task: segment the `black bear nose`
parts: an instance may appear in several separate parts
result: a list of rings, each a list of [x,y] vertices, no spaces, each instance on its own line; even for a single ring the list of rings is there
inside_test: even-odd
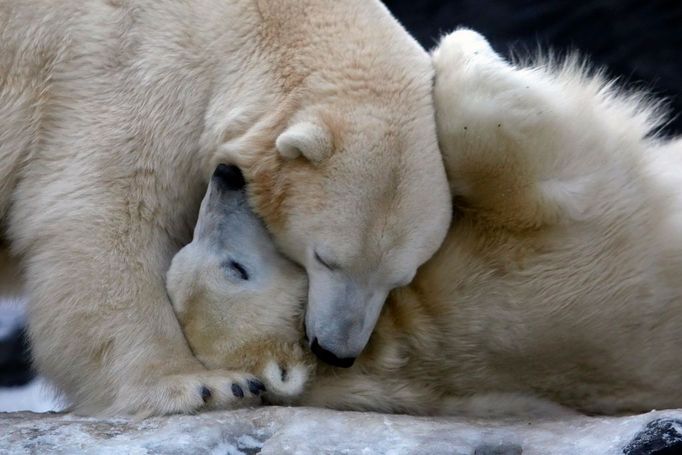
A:
[[[240,190],[245,187],[246,183],[242,172],[237,166],[233,165],[219,164],[214,171],[212,178],[219,189],[226,191],[235,191]]]
[[[348,368],[352,366],[356,358],[340,358],[331,352],[326,350],[319,345],[317,338],[315,338],[311,345],[311,350],[320,360],[333,366],[344,368]]]

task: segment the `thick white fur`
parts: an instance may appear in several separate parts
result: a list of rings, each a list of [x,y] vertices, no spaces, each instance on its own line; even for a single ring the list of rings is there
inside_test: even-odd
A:
[[[63,390],[79,412],[191,412],[203,406],[209,389],[208,405],[220,407],[252,402],[234,397],[230,387],[237,382],[245,391],[249,375],[238,371],[208,371],[190,352],[164,290],[164,274],[174,253],[189,240],[203,190],[217,163],[233,160],[241,165],[250,181],[252,203],[265,220],[282,248],[306,266],[315,246],[323,244],[335,253],[343,253],[347,272],[365,277],[366,258],[354,253],[364,251],[374,258],[371,285],[384,292],[396,266],[413,270],[434,253],[446,233],[450,211],[448,187],[436,140],[431,91],[432,67],[427,53],[404,31],[377,0],[194,0],[99,0],[55,2],[46,0],[0,1],[0,236],[22,262],[29,301],[29,328],[36,368]],[[282,158],[275,149],[276,138],[289,127],[304,121],[325,127],[333,141],[333,151],[301,150],[316,160]],[[394,260],[378,262],[396,239],[406,240]],[[411,189],[396,196],[386,189],[398,186]],[[393,171],[391,179],[376,178],[388,169]],[[342,226],[345,237],[330,236]],[[317,325],[326,315],[314,314]],[[374,247],[378,236],[387,241]]]
[[[266,365],[263,371],[263,378],[268,386],[268,389],[282,396],[289,397],[300,395],[303,391],[309,377],[310,372],[308,368],[304,365],[297,364],[292,366],[291,370],[286,372],[284,378],[282,375],[282,367],[273,360],[270,360]]]
[[[682,141],[662,141],[653,135],[661,119],[654,107],[641,96],[623,94],[599,77],[589,77],[577,60],[513,66],[494,53],[484,38],[471,30],[459,30],[444,38],[432,56],[436,70],[435,97],[439,137],[457,212],[445,243],[408,286],[391,293],[367,349],[350,370],[333,370],[321,365],[298,402],[339,408],[420,413],[470,413],[487,415],[494,411],[549,414],[558,411],[544,399],[581,412],[610,414],[682,406],[682,280]],[[221,301],[228,302],[235,297],[228,292]],[[196,334],[185,330],[190,341]]]

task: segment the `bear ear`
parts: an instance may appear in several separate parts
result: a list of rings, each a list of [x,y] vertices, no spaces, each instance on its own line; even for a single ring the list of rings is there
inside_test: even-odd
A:
[[[293,159],[302,156],[313,163],[319,163],[330,155],[332,151],[332,140],[330,136],[330,132],[325,128],[316,124],[308,122],[301,122],[290,127],[278,136],[276,143],[276,147],[281,156],[287,159]]]

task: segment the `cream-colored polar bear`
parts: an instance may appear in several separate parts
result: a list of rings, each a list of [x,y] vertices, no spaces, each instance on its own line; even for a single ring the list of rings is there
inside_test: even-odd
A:
[[[369,345],[351,369],[337,371],[320,364],[314,374],[306,376],[310,362],[295,346],[282,355],[282,343],[294,344],[300,335],[297,326],[306,275],[278,257],[264,232],[251,228],[238,245],[226,241],[221,248],[208,247],[220,231],[201,230],[173,261],[168,277],[169,291],[190,344],[206,365],[242,366],[262,378],[273,395],[305,404],[340,408],[419,413],[554,411],[543,399],[589,413],[616,413],[682,406],[682,362],[680,355],[682,323],[682,142],[657,140],[652,134],[660,117],[642,97],[619,94],[608,82],[586,76],[577,62],[511,65],[493,52],[481,35],[462,29],[445,38],[433,55],[436,71],[435,98],[440,140],[458,212],[445,242],[435,257],[422,266],[411,284],[391,293]],[[237,227],[256,223],[243,208],[236,211],[226,202],[219,211],[204,211]],[[248,279],[214,265],[223,254],[248,271]],[[232,200],[242,198],[235,191],[206,197]]]
[[[206,181],[217,163],[234,162],[243,167],[251,184],[251,202],[272,232],[280,248],[305,267],[311,280],[306,328],[318,351],[330,360],[348,361],[364,348],[389,289],[409,281],[418,266],[434,253],[446,234],[451,212],[449,189],[437,144],[431,90],[433,71],[428,54],[404,31],[378,0],[201,0],[190,2],[163,0],[103,0],[59,2],[34,0],[0,2],[0,235],[24,266],[32,350],[37,368],[63,390],[79,412],[191,412],[205,405],[226,406],[244,401],[254,378],[239,371],[209,371],[191,354],[166,296],[164,277],[172,257],[189,239]]]

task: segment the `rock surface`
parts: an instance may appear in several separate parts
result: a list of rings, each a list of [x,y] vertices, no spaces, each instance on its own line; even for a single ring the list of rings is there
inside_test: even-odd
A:
[[[198,415],[161,417],[137,421],[133,419],[93,419],[64,414],[8,413],[0,414],[0,454],[156,454],[204,453],[209,454],[397,454],[546,455],[584,455],[595,454],[656,455],[682,453],[682,411],[662,411],[628,417],[612,418],[573,417],[559,421],[490,421],[459,418],[426,418],[305,408],[266,407],[266,408],[204,413]]]

